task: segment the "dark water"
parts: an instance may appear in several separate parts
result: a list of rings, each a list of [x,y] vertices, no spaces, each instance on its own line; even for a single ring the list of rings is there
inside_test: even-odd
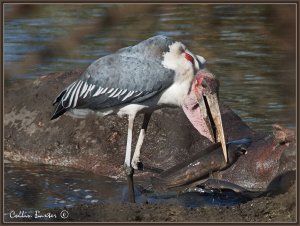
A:
[[[96,204],[128,202],[128,193],[126,181],[118,180],[103,176],[99,176],[83,171],[68,168],[45,165],[31,165],[33,164],[7,162],[5,165],[5,193],[4,197],[5,203],[4,209],[5,217],[9,222],[11,212],[25,211],[28,213],[54,208],[69,208],[81,204],[95,205]],[[225,192],[213,192],[209,190],[198,189],[186,192],[181,194],[174,192],[159,194],[155,194],[140,185],[139,181],[136,181],[136,185],[135,190],[137,203],[164,203],[175,204],[187,207],[220,206],[232,206],[248,200],[246,198],[229,191]]]
[[[115,5],[91,4],[56,4],[44,5],[32,14],[4,21],[4,63],[5,71],[9,71],[13,75],[8,79],[33,79],[51,72],[73,70],[79,68],[86,68],[91,62],[100,57],[109,54],[122,47],[132,45],[151,36],[162,34],[185,43],[191,51],[208,59],[207,68],[217,75],[220,81],[220,99],[231,107],[246,122],[255,130],[271,132],[273,122],[289,127],[295,127],[295,113],[296,109],[295,88],[296,77],[295,73],[294,18],[295,11],[293,6],[281,5],[250,5],[226,4],[162,5],[145,14],[130,15],[113,26],[104,29],[97,33],[83,33],[79,35],[85,38],[66,54],[56,53],[53,57],[49,57],[44,61],[35,60],[29,66],[28,70],[23,70],[22,62],[28,60],[36,52],[45,50],[52,42],[68,36],[77,29],[88,25],[90,20],[103,18],[107,9]],[[96,178],[92,175],[71,170],[32,166],[13,166],[8,164],[5,168],[5,191],[6,209],[26,207],[27,208],[72,206],[77,203],[98,203],[123,199],[126,192],[124,184],[108,178]],[[140,192],[139,197],[141,201],[146,199],[150,202],[172,200],[180,200],[171,196],[167,198],[146,196]],[[181,202],[183,206],[184,200],[194,199],[195,195],[199,196],[197,200],[205,200],[198,191],[197,194],[189,194],[181,197]],[[218,205],[230,205],[230,201],[223,197],[214,199]],[[5,4],[6,15],[12,12],[11,5]]]

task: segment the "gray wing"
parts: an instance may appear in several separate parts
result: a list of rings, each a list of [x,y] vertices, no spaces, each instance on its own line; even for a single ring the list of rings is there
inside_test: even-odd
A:
[[[61,92],[54,102],[58,104],[52,118],[53,119],[58,117],[70,108],[87,108],[95,110],[111,107],[128,103],[140,103],[158,94],[170,86],[174,80],[175,72],[165,68],[161,64],[164,52],[167,52],[173,41],[163,36],[155,36],[144,41],[134,46],[123,48],[118,51],[114,54],[103,57],[97,60],[90,65],[78,80],[74,82]]]
[[[91,91],[87,93],[82,93],[84,98],[80,98],[75,106],[78,108],[85,108],[98,109],[116,106],[117,105],[127,103],[139,103],[144,101],[159,93],[163,90],[167,88],[173,83],[175,74],[174,71],[166,69],[162,66],[160,61],[134,57],[125,56],[118,54],[114,54],[100,59],[92,64],[84,73],[79,80],[93,86]]]
[[[57,98],[55,102],[60,102],[59,103],[53,115],[53,119],[59,116],[69,109],[72,108],[87,108],[95,110],[111,107],[128,103],[140,103],[156,95],[172,85],[174,80],[175,72],[163,67],[160,61],[134,57],[124,56],[121,54],[114,54],[99,59],[90,65],[80,78],[67,87]]]

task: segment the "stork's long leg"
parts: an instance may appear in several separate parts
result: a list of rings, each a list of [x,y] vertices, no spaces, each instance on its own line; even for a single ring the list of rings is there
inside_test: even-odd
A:
[[[132,140],[133,126],[135,115],[129,115],[128,118],[128,132],[126,149],[125,160],[124,164],[125,172],[127,176],[128,185],[128,189],[129,201],[131,202],[135,202],[134,186],[133,181],[133,175],[134,171],[130,164],[131,162],[131,156]]]
[[[140,157],[140,152],[143,142],[147,129],[152,113],[147,113],[143,115],[145,116],[144,117],[142,127],[140,131],[139,137],[137,143],[134,154],[132,160],[131,165],[134,169],[138,169],[139,167],[138,165],[140,161],[139,159]]]

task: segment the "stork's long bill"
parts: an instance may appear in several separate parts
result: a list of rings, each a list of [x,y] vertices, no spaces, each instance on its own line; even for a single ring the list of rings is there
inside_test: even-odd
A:
[[[196,74],[191,91],[185,99],[183,106],[183,110],[191,122],[198,131],[204,136],[208,138],[213,142],[221,142],[224,157],[226,162],[228,161],[226,143],[224,133],[219,105],[218,96],[218,90],[219,84],[217,79],[211,73],[206,70],[201,70]]]
[[[223,153],[226,163],[228,159],[227,154],[226,142],[225,140],[224,131],[222,123],[221,115],[219,107],[218,99],[217,94],[210,94],[208,95],[204,95],[202,99],[199,102],[199,106],[200,110],[205,111],[206,111],[208,116],[206,119],[207,125],[209,129],[211,137],[213,137],[216,143],[217,142],[221,142]]]

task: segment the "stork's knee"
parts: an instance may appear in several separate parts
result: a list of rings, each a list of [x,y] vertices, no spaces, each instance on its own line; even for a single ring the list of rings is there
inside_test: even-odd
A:
[[[129,176],[133,175],[134,171],[134,169],[132,167],[125,164],[124,165],[124,171],[127,176]]]

